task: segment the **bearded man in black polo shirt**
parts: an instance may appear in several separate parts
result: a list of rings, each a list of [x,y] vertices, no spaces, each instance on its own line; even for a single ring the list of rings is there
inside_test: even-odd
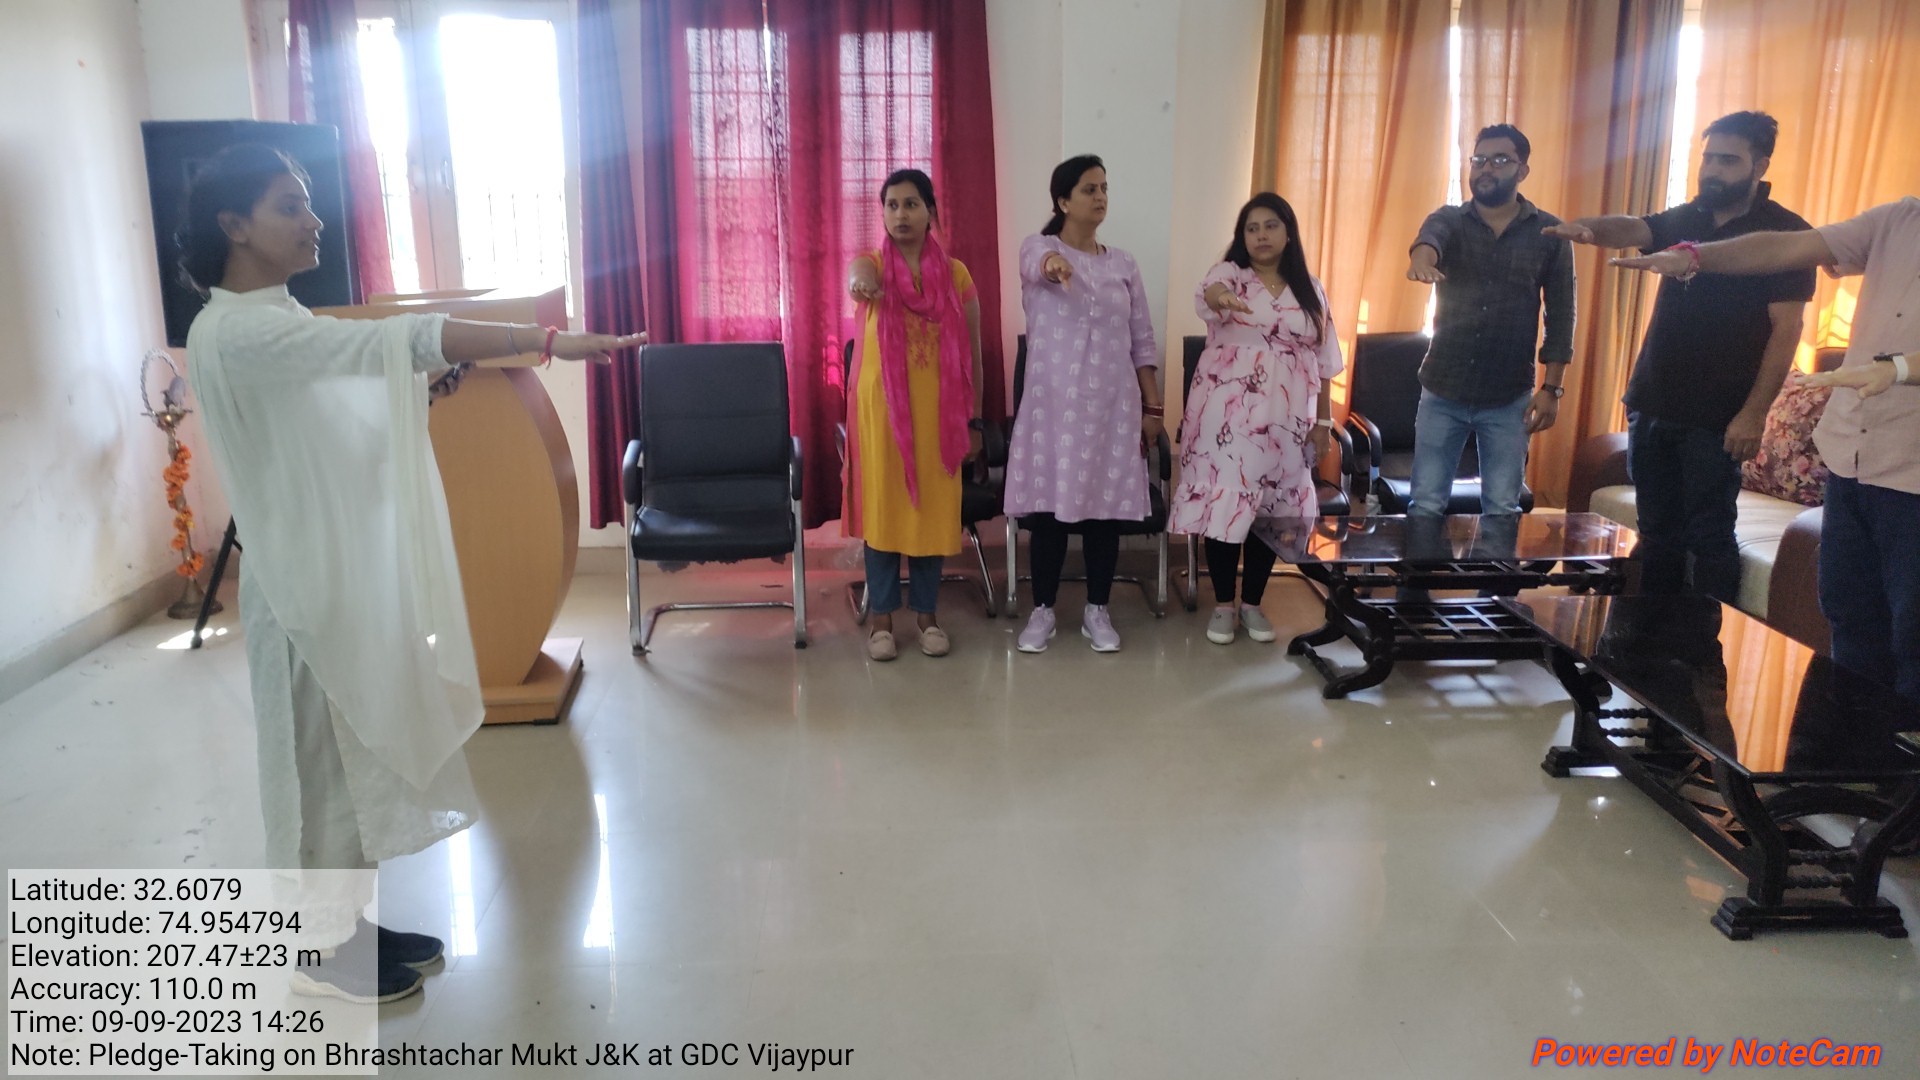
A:
[[[1763,276],[1702,275],[1664,281],[1624,399],[1629,413],[1629,472],[1635,486],[1637,525],[1642,541],[1643,587],[1650,592],[1696,591],[1733,604],[1740,588],[1740,558],[1734,531],[1742,462],[1757,452],[1768,410],[1791,369],[1801,331],[1804,308],[1816,289],[1813,270],[1794,270]],[[1650,252],[1760,232],[1806,230],[1810,224],[1772,201],[1764,177],[1777,138],[1778,122],[1763,112],[1738,112],[1707,126],[1696,199],[1650,217],[1612,216],[1579,219],[1544,229],[1545,233],[1577,243]]]

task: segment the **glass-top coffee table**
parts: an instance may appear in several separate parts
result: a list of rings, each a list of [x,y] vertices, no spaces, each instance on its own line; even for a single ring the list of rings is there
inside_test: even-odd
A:
[[[1543,641],[1538,630],[1500,605],[1496,596],[1552,584],[1583,592],[1618,592],[1626,560],[1637,541],[1633,531],[1598,514],[1539,514],[1429,518],[1394,516],[1260,519],[1252,532],[1324,592],[1324,625],[1289,642],[1289,654],[1305,656],[1325,680],[1324,697],[1338,698],[1385,681],[1397,660],[1538,659]],[[1365,662],[1358,670],[1342,671],[1316,650],[1344,638],[1359,647]],[[1431,590],[1469,590],[1479,595],[1461,598],[1431,599]]]
[[[1881,870],[1890,850],[1920,834],[1920,707],[1836,665],[1829,659],[1730,606],[1699,596],[1568,596],[1522,593],[1506,605],[1547,637],[1552,667],[1576,705],[1572,745],[1552,748],[1541,767],[1558,778],[1581,766],[1613,766],[1749,878],[1746,896],[1727,899],[1712,921],[1726,936],[1742,941],[1761,928],[1831,927],[1875,930],[1889,937],[1907,936],[1899,908],[1877,896]],[[1805,823],[1816,815],[1852,826],[1846,842],[1831,842]],[[1613,687],[1632,700],[1624,708],[1601,708]]]

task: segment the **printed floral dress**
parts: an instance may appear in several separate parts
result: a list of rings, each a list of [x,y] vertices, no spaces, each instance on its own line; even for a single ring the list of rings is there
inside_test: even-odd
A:
[[[1313,324],[1288,287],[1275,297],[1252,269],[1222,261],[1205,277],[1195,295],[1198,312],[1209,325],[1207,348],[1199,359],[1181,425],[1180,480],[1174,495],[1169,531],[1234,543],[1243,542],[1257,517],[1317,517],[1311,441],[1320,387],[1344,368],[1340,348],[1331,321],[1317,343]],[[1204,300],[1207,289],[1225,282],[1253,311],[1214,313]],[[1315,279],[1323,311],[1328,310],[1324,291]]]

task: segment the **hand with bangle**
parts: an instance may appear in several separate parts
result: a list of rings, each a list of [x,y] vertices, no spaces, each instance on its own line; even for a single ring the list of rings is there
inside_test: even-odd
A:
[[[1157,442],[1165,429],[1164,420],[1165,411],[1162,402],[1143,402],[1141,430],[1143,454],[1146,448]]]
[[[554,326],[543,327],[506,324],[508,355],[517,356],[529,351],[532,342],[519,340],[518,333],[533,331],[528,336],[540,341],[540,366],[550,366],[552,359],[581,360],[599,364],[611,363],[613,352],[646,344],[648,334],[612,335],[565,332]]]

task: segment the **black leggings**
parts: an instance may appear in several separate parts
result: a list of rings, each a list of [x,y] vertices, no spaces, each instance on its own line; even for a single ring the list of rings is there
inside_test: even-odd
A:
[[[1116,520],[1087,520],[1064,525],[1049,513],[1037,513],[1021,517],[1021,524],[1031,532],[1030,552],[1034,603],[1038,606],[1053,606],[1056,601],[1071,530],[1081,533],[1087,577],[1087,604],[1101,607],[1108,603],[1117,566],[1121,523]]]
[[[1276,561],[1276,554],[1260,539],[1250,536],[1243,544],[1233,544],[1206,537],[1204,543],[1207,562],[1217,604],[1223,605],[1233,603],[1235,580],[1244,552],[1244,579],[1241,585],[1241,598],[1244,603],[1255,606],[1260,604]]]

